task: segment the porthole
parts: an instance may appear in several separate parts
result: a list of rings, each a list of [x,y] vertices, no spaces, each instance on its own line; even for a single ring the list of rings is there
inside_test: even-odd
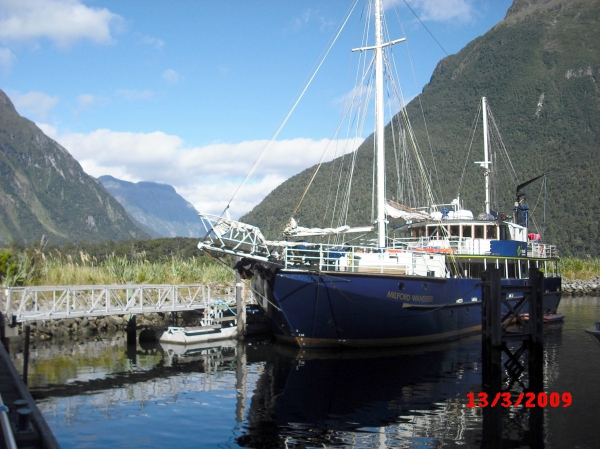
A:
[[[427,289],[427,284],[423,284],[423,286],[422,287],[425,292]]]
[[[400,282],[398,285],[399,290],[403,290],[405,287],[405,286],[404,282]]]

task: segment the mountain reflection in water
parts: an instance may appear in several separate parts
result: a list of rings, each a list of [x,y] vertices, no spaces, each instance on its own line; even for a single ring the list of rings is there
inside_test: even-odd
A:
[[[530,410],[522,407],[503,409],[494,415],[489,409],[467,407],[469,392],[481,392],[481,343],[478,337],[442,345],[379,351],[309,352],[267,341],[228,342],[196,346],[158,345],[127,347],[124,335],[86,342],[39,342],[32,345],[29,370],[29,384],[33,394],[62,447],[251,447],[255,448],[356,447],[432,448],[437,447],[489,447],[483,430],[495,425],[501,426],[501,439],[496,447],[529,447],[531,441],[541,441],[545,448],[579,447],[595,449],[600,433],[597,427],[597,399],[600,395],[600,384],[595,380],[600,369],[600,346],[582,330],[600,319],[600,298],[563,298],[560,311],[567,315],[565,322],[544,327],[544,391],[573,394],[571,407],[548,407],[541,411],[541,426],[531,427]],[[16,344],[10,354],[19,370],[24,360]],[[518,392],[528,381],[526,374],[511,385]]]

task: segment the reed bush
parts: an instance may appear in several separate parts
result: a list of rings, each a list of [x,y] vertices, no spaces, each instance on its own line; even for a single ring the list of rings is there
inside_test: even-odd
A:
[[[151,262],[145,259],[145,252],[136,253],[132,258],[112,254],[100,262],[88,254],[81,251],[78,256],[69,255],[65,257],[57,250],[47,254],[36,249],[29,249],[13,252],[5,249],[0,252],[0,275],[3,286],[32,285],[98,285],[131,283],[136,284],[144,283],[151,284],[188,284],[195,283],[227,285],[234,281],[234,273],[232,269],[213,262],[205,262],[205,258],[198,259],[194,256],[186,259],[174,256],[169,259]],[[579,280],[586,281],[600,275],[600,258],[563,258],[560,263],[562,275],[569,280]]]
[[[144,259],[144,253],[137,254],[131,260],[125,256],[111,255],[101,262],[81,251],[78,257],[69,256],[63,257],[58,250],[50,255],[28,251],[22,251],[16,254],[5,255],[5,265],[11,267],[3,276],[2,282],[4,286],[29,285],[99,285],[132,283],[133,284],[190,284],[195,283],[227,285],[234,281],[235,277],[232,269],[216,263],[200,261],[195,256],[184,260],[175,256],[160,262],[150,262]]]
[[[594,258],[588,258],[584,259],[578,258],[563,258],[561,261],[561,270],[564,277],[570,280],[579,280],[586,281],[592,278],[600,275],[600,259]]]

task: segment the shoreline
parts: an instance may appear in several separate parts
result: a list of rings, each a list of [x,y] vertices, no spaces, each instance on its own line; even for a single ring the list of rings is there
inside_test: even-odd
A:
[[[595,276],[586,281],[580,280],[570,280],[563,277],[562,284],[563,295],[574,296],[586,296],[593,295],[600,296],[600,276]]]

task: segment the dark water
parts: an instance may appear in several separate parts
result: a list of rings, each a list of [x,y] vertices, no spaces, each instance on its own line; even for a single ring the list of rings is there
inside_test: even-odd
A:
[[[572,394],[572,405],[538,408],[536,415],[524,407],[498,409],[468,407],[468,392],[482,392],[481,342],[478,338],[442,345],[387,351],[347,352],[306,352],[265,341],[202,347],[183,353],[181,347],[136,347],[136,353],[127,352],[124,336],[78,344],[40,343],[30,353],[29,384],[39,406],[62,447],[212,447],[297,448],[301,447],[420,448],[455,447],[528,447],[537,440],[546,448],[600,448],[600,344],[582,330],[600,319],[600,297],[564,298],[559,311],[567,316],[564,323],[545,326],[543,391]],[[528,379],[525,375],[513,383],[512,390],[517,395]],[[500,429],[501,440],[489,442],[489,428]],[[22,367],[22,355],[12,350],[16,366]],[[539,417],[541,424],[536,425],[531,416]]]

